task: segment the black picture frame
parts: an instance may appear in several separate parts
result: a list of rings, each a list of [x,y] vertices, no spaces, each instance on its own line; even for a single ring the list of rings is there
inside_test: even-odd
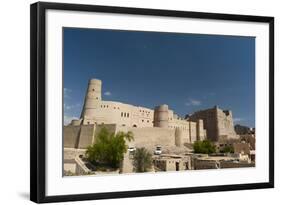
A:
[[[161,195],[180,194],[204,192],[211,192],[252,189],[270,188],[274,188],[274,18],[272,17],[210,13],[150,9],[117,7],[89,5],[75,4],[55,3],[39,2],[31,5],[30,10],[30,89],[30,111],[30,169],[30,200],[39,203],[84,200],[91,200],[117,198]],[[45,179],[46,173],[45,157],[46,135],[45,119],[46,113],[46,100],[45,91],[46,87],[45,76],[46,70],[45,66],[46,62],[45,55],[45,40],[46,10],[50,9],[59,10],[94,12],[114,13],[174,17],[204,19],[210,19],[253,22],[269,23],[269,103],[269,181],[261,183],[237,184],[214,186],[209,186],[186,188],[178,188],[151,190],[132,191],[101,193],[78,194],[70,195],[46,196],[45,188],[46,183]]]

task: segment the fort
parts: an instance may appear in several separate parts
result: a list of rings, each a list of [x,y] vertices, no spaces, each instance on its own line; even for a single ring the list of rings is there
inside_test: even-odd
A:
[[[84,101],[84,106],[79,119],[72,120],[70,124],[64,127],[64,147],[85,148],[90,144],[94,143],[94,137],[101,127],[106,127],[113,132],[124,131],[129,131],[133,132],[135,139],[133,143],[136,145],[143,145],[154,146],[158,144],[169,146],[181,146],[187,143],[192,143],[197,140],[203,140],[207,138],[215,142],[221,140],[230,139],[234,139],[239,136],[235,134],[232,116],[232,112],[228,110],[220,110],[217,105],[213,108],[196,112],[185,119],[181,118],[165,104],[157,106],[153,109],[112,101],[102,101],[102,81],[97,79],[90,79]]]
[[[120,131],[133,133],[134,140],[127,142],[129,147],[144,147],[151,152],[157,147],[161,147],[163,152],[161,156],[157,155],[153,156],[154,162],[154,171],[160,171],[196,169],[204,169],[234,167],[245,167],[254,166],[255,156],[255,138],[254,134],[237,135],[234,126],[232,114],[231,110],[222,110],[217,106],[204,110],[200,110],[183,118],[180,117],[172,110],[166,104],[155,106],[154,109],[119,102],[102,100],[102,81],[98,79],[90,79],[88,85],[87,90],[85,95],[83,108],[79,119],[73,119],[69,124],[64,126],[64,161],[65,171],[71,170],[77,174],[89,172],[81,160],[78,156],[84,155],[87,147],[95,142],[95,137],[103,127],[115,134]],[[233,146],[235,152],[231,155],[223,156],[206,156],[194,154],[192,144],[196,141],[207,139],[212,141],[216,147],[218,153],[228,146]],[[132,166],[127,152],[123,161],[122,173],[132,172]]]
[[[204,140],[208,136],[202,119],[198,118],[193,120],[180,118],[173,110],[169,109],[168,105],[160,105],[155,107],[154,109],[117,102],[111,101],[102,101],[102,81],[97,79],[91,79],[88,84],[87,92],[85,96],[83,109],[80,118],[72,121],[69,125],[64,126],[64,146],[70,148],[85,148],[94,142],[94,137],[101,127],[107,127],[111,132],[126,131],[131,131],[134,135],[134,141],[132,142],[134,146],[147,146],[149,147],[158,145],[165,146],[175,146],[180,147],[187,143],[192,143],[197,140]]]

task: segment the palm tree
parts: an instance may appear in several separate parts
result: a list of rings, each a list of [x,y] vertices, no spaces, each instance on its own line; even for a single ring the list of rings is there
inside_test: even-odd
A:
[[[152,155],[150,154],[148,150],[143,147],[141,148],[137,148],[135,152],[133,157],[133,161],[134,171],[137,172],[147,172],[152,166]]]

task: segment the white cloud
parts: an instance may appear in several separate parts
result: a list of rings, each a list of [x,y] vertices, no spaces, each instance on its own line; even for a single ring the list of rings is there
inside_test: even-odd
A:
[[[78,118],[74,116],[70,116],[64,115],[64,125],[68,125],[73,119],[78,119]]]
[[[76,104],[71,105],[65,104],[64,103],[64,108],[65,110],[69,110],[80,107],[80,103],[78,103]]]
[[[202,104],[203,103],[199,100],[194,99],[190,99],[184,104],[187,106],[198,106]]]
[[[65,88],[64,89],[64,93],[67,93],[68,91],[68,93],[72,91],[71,89]]]
[[[65,98],[69,98],[71,96],[69,95],[72,91],[72,90],[67,88],[64,88],[64,96]]]
[[[233,121],[236,122],[240,122],[244,120],[243,118],[233,118]]]
[[[103,94],[106,96],[111,96],[113,94],[109,91],[107,91]]]

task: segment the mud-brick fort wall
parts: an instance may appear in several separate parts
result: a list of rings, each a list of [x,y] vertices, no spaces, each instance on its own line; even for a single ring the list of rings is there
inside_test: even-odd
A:
[[[130,146],[143,147],[143,146],[152,148],[158,145],[165,146],[176,146],[175,137],[175,129],[153,127],[139,128],[131,127],[119,126],[115,124],[107,124],[101,125],[91,124],[93,125],[68,126],[64,126],[64,148],[75,148],[84,149],[91,144],[95,142],[95,137],[100,131],[104,126],[107,130],[112,133],[116,133],[120,131],[126,132],[131,131],[135,139],[127,144]]]
[[[141,147],[154,148],[158,145],[163,146],[176,146],[175,141],[175,130],[170,129],[166,128],[152,127],[147,127],[145,128],[127,128],[129,129],[127,130],[132,132],[134,136],[134,140],[128,143],[130,145],[128,146]]]
[[[74,126],[70,125],[72,126],[64,126],[64,147],[67,148],[84,148],[93,143],[96,130],[96,126],[92,125],[84,125]]]
[[[196,112],[190,116],[189,117],[190,120],[195,121],[202,119],[204,123],[204,129],[206,129],[207,133],[207,138],[213,141],[217,141],[218,139],[218,134],[217,117],[217,107],[215,107],[213,108],[201,111]]]
[[[237,137],[236,133],[234,129],[234,125],[233,121],[232,112],[229,110],[225,110],[217,109],[217,113],[218,131],[218,136],[227,136],[228,139],[238,138]]]
[[[220,137],[229,139],[236,138],[237,136],[234,130],[232,115],[231,111],[227,110],[222,110],[218,108],[218,105],[213,108],[196,112],[189,117],[190,120],[195,121],[202,119],[204,123],[203,122],[204,129],[206,129],[207,134],[207,138],[213,141],[219,141]]]

